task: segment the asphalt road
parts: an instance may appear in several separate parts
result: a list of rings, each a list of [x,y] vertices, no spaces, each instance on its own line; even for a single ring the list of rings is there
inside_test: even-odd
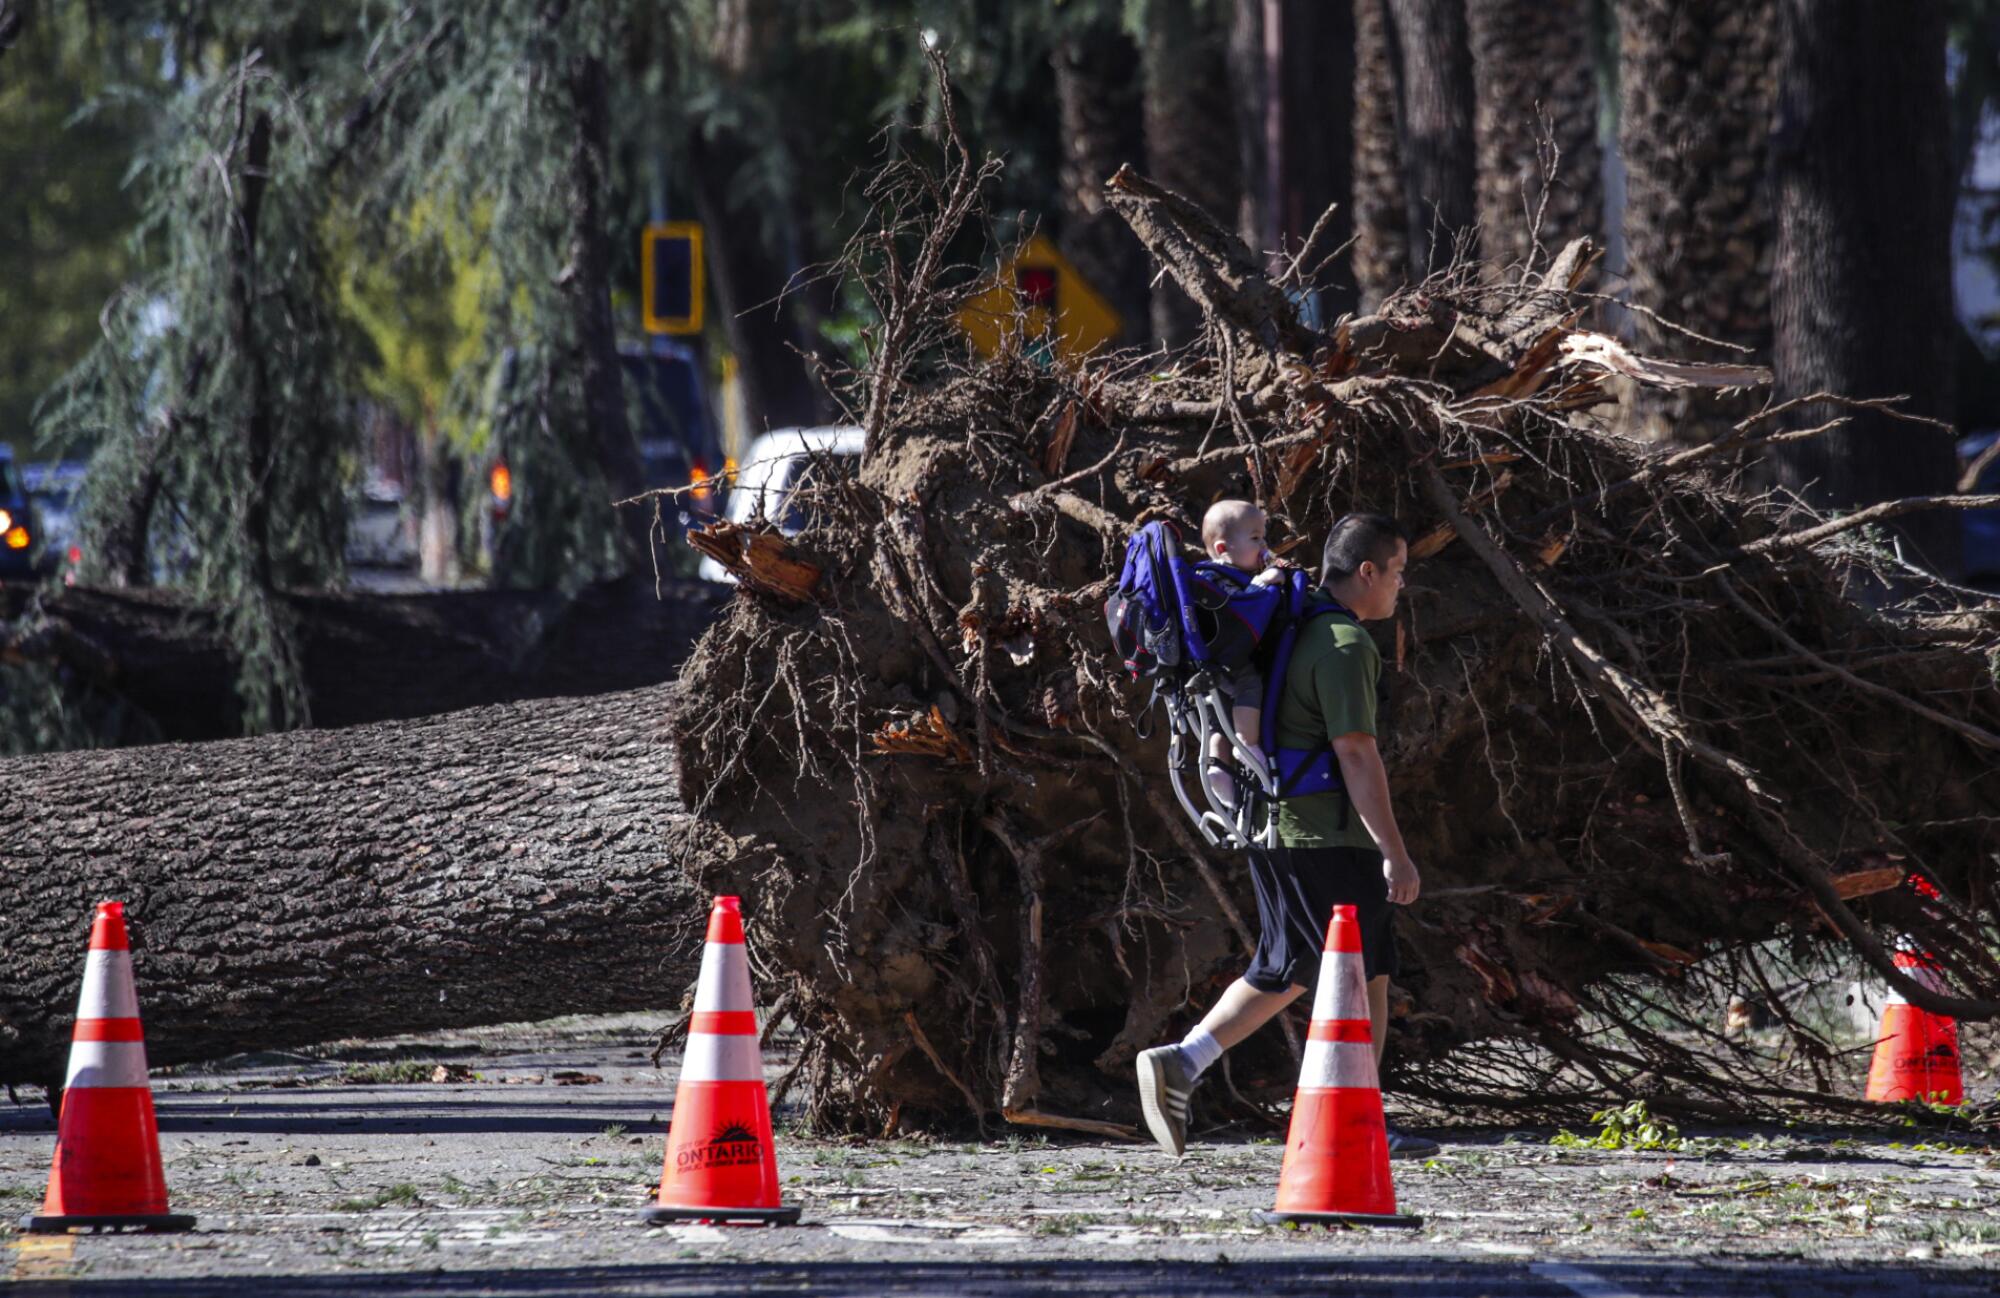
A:
[[[780,1173],[807,1222],[798,1228],[645,1227],[635,1217],[658,1179],[675,1075],[647,1061],[654,1024],[632,1018],[495,1030],[332,1051],[326,1058],[266,1057],[155,1081],[173,1210],[198,1214],[198,1231],[175,1236],[0,1236],[0,1274],[22,1295],[744,1295],[1473,1294],[1600,1298],[1631,1294],[1989,1296],[2000,1289],[2000,1159],[1993,1152],[1784,1131],[1705,1133],[1677,1154],[1581,1151],[1550,1146],[1547,1133],[1451,1133],[1439,1159],[1395,1166],[1401,1207],[1427,1217],[1422,1231],[1319,1233],[1257,1227],[1249,1212],[1269,1204],[1282,1151],[1273,1140],[1207,1132],[1179,1163],[1145,1147],[996,1131],[988,1142],[840,1141],[779,1134]],[[0,1106],[0,1207],[10,1221],[38,1205],[54,1135],[45,1108]],[[446,1082],[412,1081],[444,1065]]]

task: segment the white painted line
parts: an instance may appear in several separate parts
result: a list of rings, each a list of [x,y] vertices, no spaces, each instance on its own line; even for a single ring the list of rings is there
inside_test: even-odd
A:
[[[1639,1296],[1581,1267],[1563,1263],[1536,1263],[1529,1266],[1529,1271],[1537,1277],[1566,1287],[1580,1298],[1639,1298]]]
[[[1483,1241],[1468,1241],[1466,1246],[1477,1251],[1502,1256],[1531,1257],[1539,1251],[1530,1245]]]

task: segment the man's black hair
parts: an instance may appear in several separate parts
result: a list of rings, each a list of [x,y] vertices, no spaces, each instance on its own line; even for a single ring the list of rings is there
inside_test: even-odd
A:
[[[1374,513],[1348,514],[1336,522],[1327,537],[1322,554],[1321,581],[1330,583],[1352,577],[1364,562],[1372,562],[1382,568],[1394,555],[1398,544],[1408,544],[1406,531],[1391,517]]]

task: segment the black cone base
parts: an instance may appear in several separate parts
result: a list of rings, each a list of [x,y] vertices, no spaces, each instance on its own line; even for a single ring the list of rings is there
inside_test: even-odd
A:
[[[1422,1216],[1403,1214],[1384,1214],[1271,1211],[1253,1211],[1253,1220],[1262,1225],[1300,1224],[1345,1225],[1387,1228],[1415,1228],[1423,1226]]]
[[[172,1214],[142,1215],[62,1215],[48,1216],[31,1214],[20,1219],[20,1228],[27,1233],[65,1233],[71,1231],[118,1232],[125,1231],[162,1233],[188,1231],[195,1228],[196,1218],[190,1215]]]
[[[689,1221],[730,1224],[796,1225],[800,1219],[801,1208],[795,1205],[772,1208],[747,1208],[666,1206],[654,1205],[641,1211],[640,1218],[645,1224],[656,1225]]]

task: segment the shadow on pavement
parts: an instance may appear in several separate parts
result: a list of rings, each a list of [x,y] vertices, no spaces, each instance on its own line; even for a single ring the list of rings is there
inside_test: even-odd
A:
[[[660,1264],[299,1276],[207,1276],[182,1279],[88,1278],[17,1285],[19,1294],[129,1295],[133,1298],[247,1297],[254,1295],[344,1296],[419,1293],[440,1298],[525,1298],[641,1294],[680,1298],[741,1298],[769,1294],[865,1298],[925,1295],[1006,1295],[1010,1298],[1093,1298],[1100,1295],[1170,1295],[1174,1298],[1221,1298],[1226,1295],[1420,1294],[1437,1298],[1576,1298],[1580,1294],[1712,1295],[1721,1298],[1903,1298],[1985,1298],[1993,1292],[1992,1273],[1906,1266],[1846,1267],[1807,1263],[1722,1263],[1613,1259],[1546,1264],[1430,1258],[1311,1258],[1288,1262],[1107,1262],[1054,1259],[993,1262]]]

